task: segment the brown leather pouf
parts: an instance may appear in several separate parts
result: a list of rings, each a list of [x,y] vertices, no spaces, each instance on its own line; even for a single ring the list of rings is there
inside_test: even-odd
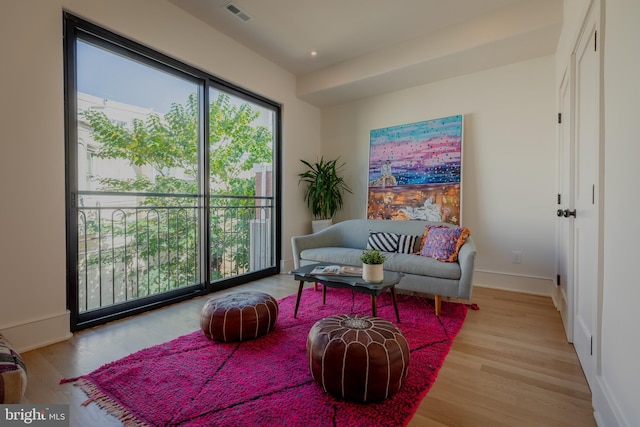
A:
[[[320,384],[325,391],[344,399],[364,402],[384,400],[397,392],[407,374],[409,361],[409,350],[407,342],[400,330],[392,323],[381,318],[355,315],[337,315],[320,320],[310,330],[307,341],[307,353],[313,378]]]
[[[207,337],[215,341],[230,342],[243,341],[259,337],[273,330],[278,316],[278,303],[273,297],[265,293],[252,291],[227,294],[222,296],[209,299],[202,309],[200,321],[201,329]]]

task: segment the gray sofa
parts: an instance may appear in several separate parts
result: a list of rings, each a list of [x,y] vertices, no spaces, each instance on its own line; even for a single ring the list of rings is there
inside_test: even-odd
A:
[[[323,262],[352,265],[361,265],[360,256],[367,243],[370,231],[385,232],[408,235],[422,235],[427,224],[438,224],[452,226],[451,224],[418,220],[407,220],[401,221],[356,219],[337,223],[315,234],[292,237],[292,245],[295,268],[314,263]],[[405,273],[397,287],[398,289],[430,294],[434,295],[436,315],[440,315],[440,305],[442,296],[458,298],[467,300],[471,298],[473,273],[476,250],[473,240],[470,235],[458,253],[458,262],[441,262],[431,258],[413,254],[385,253],[387,258],[384,264],[385,270]]]

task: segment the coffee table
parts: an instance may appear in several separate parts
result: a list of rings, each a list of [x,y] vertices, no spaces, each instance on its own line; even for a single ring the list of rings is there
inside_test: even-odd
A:
[[[362,277],[354,276],[322,275],[310,275],[315,267],[327,265],[336,265],[327,263],[320,263],[311,265],[303,266],[289,273],[294,275],[294,279],[300,281],[298,290],[294,315],[296,319],[303,288],[305,282],[314,282],[323,284],[323,305],[326,301],[326,288],[350,288],[357,292],[368,294],[371,296],[372,315],[377,317],[377,296],[388,289],[391,293],[392,297],[397,321],[400,322],[395,285],[399,283],[403,275],[397,272],[384,271],[384,279],[379,283],[374,283],[366,282]]]

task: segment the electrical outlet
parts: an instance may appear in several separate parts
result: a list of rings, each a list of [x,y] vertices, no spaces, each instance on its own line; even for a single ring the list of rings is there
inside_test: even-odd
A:
[[[519,251],[512,251],[512,262],[515,263],[521,263],[521,252]]]

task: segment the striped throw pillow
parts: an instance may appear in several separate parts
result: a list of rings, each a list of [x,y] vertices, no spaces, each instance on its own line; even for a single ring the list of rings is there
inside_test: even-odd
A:
[[[412,254],[416,251],[415,248],[417,240],[422,236],[412,235],[399,235],[398,245],[397,250],[398,253],[408,254]]]
[[[396,252],[398,247],[399,235],[395,234],[395,233],[377,232],[370,231],[366,249],[375,249],[386,252]]]

